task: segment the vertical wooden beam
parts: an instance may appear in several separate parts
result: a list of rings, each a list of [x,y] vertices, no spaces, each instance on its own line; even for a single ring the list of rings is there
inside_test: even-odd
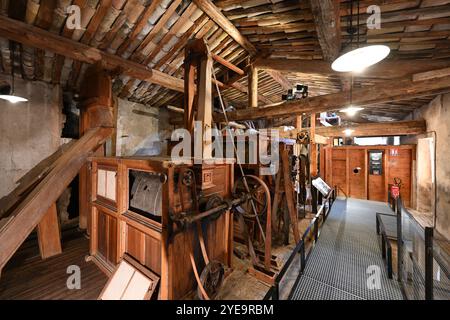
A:
[[[311,177],[317,176],[318,172],[317,168],[318,162],[317,156],[318,154],[317,149],[317,145],[315,142],[316,121],[316,113],[312,113],[311,115],[310,136],[310,172]]]
[[[252,64],[249,69],[248,74],[248,107],[251,108],[258,107],[258,69]]]
[[[196,88],[195,83],[195,78],[196,62],[192,61],[192,57],[188,57],[188,51],[186,51],[186,54],[184,68],[184,85],[185,89],[184,100],[184,126],[192,135],[194,128],[194,110],[195,88]]]
[[[297,211],[295,207],[294,196],[294,192],[291,180],[291,174],[289,166],[289,158],[288,151],[285,144],[281,144],[280,148],[282,167],[283,174],[284,190],[289,213],[292,227],[295,241],[296,245],[300,240],[300,236],[298,226]]]
[[[41,221],[37,226],[38,241],[39,245],[40,252],[42,259],[45,259],[62,253],[62,250],[60,236],[60,230],[58,218],[56,205],[54,202],[50,207],[47,212],[43,217]]]
[[[202,122],[203,130],[203,159],[212,159],[212,137],[211,133],[212,119],[212,71],[213,61],[210,55],[208,54],[201,59],[200,64],[200,72],[198,81],[199,85],[198,90],[198,101],[197,120]]]
[[[86,70],[80,91],[81,100],[80,107],[80,136],[84,135],[89,129],[97,127],[107,127],[116,128],[114,109],[114,104],[112,92],[112,81],[111,76],[104,68],[101,62],[91,66]],[[88,164],[84,164],[80,170],[79,175],[79,225],[80,229],[87,229],[87,233],[90,234],[91,211],[90,200],[90,169]],[[104,156],[105,146],[103,145],[95,151],[92,155],[99,156]]]
[[[301,130],[302,128],[302,116],[300,115],[301,116],[296,116],[296,129]]]

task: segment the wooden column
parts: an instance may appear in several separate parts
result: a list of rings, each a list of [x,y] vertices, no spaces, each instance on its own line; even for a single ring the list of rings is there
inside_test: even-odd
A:
[[[84,135],[88,129],[99,127],[103,127],[116,128],[113,106],[112,83],[111,77],[107,71],[103,68],[102,64],[99,63],[88,68],[85,74],[80,91],[81,100],[80,107],[80,136]],[[80,229],[87,229],[89,234],[90,212],[90,194],[89,167],[86,163],[79,172],[79,225]],[[96,150],[93,156],[104,156],[104,145]]]
[[[311,117],[311,121],[310,140],[310,173],[311,177],[317,176],[318,173],[317,168],[318,164],[317,159],[318,158],[317,145],[315,141],[316,121],[316,114],[312,112]]]
[[[248,75],[248,107],[251,108],[258,107],[258,69],[254,67],[253,63],[249,68]]]
[[[193,57],[191,57],[187,49],[185,53],[184,74],[184,85],[185,89],[184,98],[184,126],[192,135],[194,128],[194,104],[196,87],[195,82],[195,71],[197,67],[197,61],[192,61]]]
[[[45,259],[62,253],[62,250],[60,236],[60,230],[57,212],[56,204],[54,202],[48,210],[37,227],[37,232],[40,252],[42,259]]]
[[[212,158],[212,138],[211,134],[212,116],[212,71],[213,61],[210,55],[208,54],[203,56],[200,62],[200,70],[198,82],[199,83],[198,92],[198,100],[197,121],[200,121],[202,123],[203,133],[203,159],[208,159]]]

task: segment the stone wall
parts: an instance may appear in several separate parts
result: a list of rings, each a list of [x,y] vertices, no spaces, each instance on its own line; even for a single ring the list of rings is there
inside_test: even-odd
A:
[[[167,146],[166,138],[170,136],[170,127],[168,124],[168,112],[164,109],[153,108],[140,104],[121,99],[118,99],[117,137],[116,144],[116,156],[146,155],[150,156],[165,155]]]
[[[427,124],[427,130],[432,136],[436,135],[436,180],[437,190],[436,213],[436,230],[450,240],[450,94],[445,94],[437,97],[428,105],[418,109],[411,115],[415,119],[425,119]],[[429,171],[426,164],[418,162],[418,171],[423,170]]]
[[[61,90],[57,87],[41,82],[33,82],[15,79],[16,94],[28,98],[29,102],[13,104],[0,98],[0,175],[1,179],[0,188],[0,198],[10,193],[16,187],[16,181],[42,160],[56,151],[61,144],[61,135],[64,119],[62,112]],[[9,78],[1,76],[0,80],[9,82]]]

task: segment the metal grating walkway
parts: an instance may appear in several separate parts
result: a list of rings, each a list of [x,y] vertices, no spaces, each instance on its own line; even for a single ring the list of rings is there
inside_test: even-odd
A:
[[[376,212],[390,212],[388,207],[384,203],[351,199],[346,200],[337,199],[328,218],[325,223],[318,241],[310,256],[303,275],[299,279],[297,286],[293,289],[291,299],[296,300],[390,300],[403,299],[400,287],[397,281],[388,279],[386,270],[376,234]],[[368,266],[379,266],[381,285],[379,289],[369,289],[366,282],[370,276],[367,272]]]

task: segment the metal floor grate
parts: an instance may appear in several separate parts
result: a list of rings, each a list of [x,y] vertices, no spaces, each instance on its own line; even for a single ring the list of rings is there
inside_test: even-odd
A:
[[[333,206],[331,213],[324,225],[318,242],[312,252],[304,272],[292,293],[292,300],[352,300],[356,299],[373,300],[391,300],[404,299],[398,282],[388,279],[376,233],[376,212],[389,212],[387,205],[378,202],[350,199],[346,200],[338,199]],[[369,289],[367,285],[368,274],[367,270],[370,265],[377,265],[381,273],[381,289]]]

